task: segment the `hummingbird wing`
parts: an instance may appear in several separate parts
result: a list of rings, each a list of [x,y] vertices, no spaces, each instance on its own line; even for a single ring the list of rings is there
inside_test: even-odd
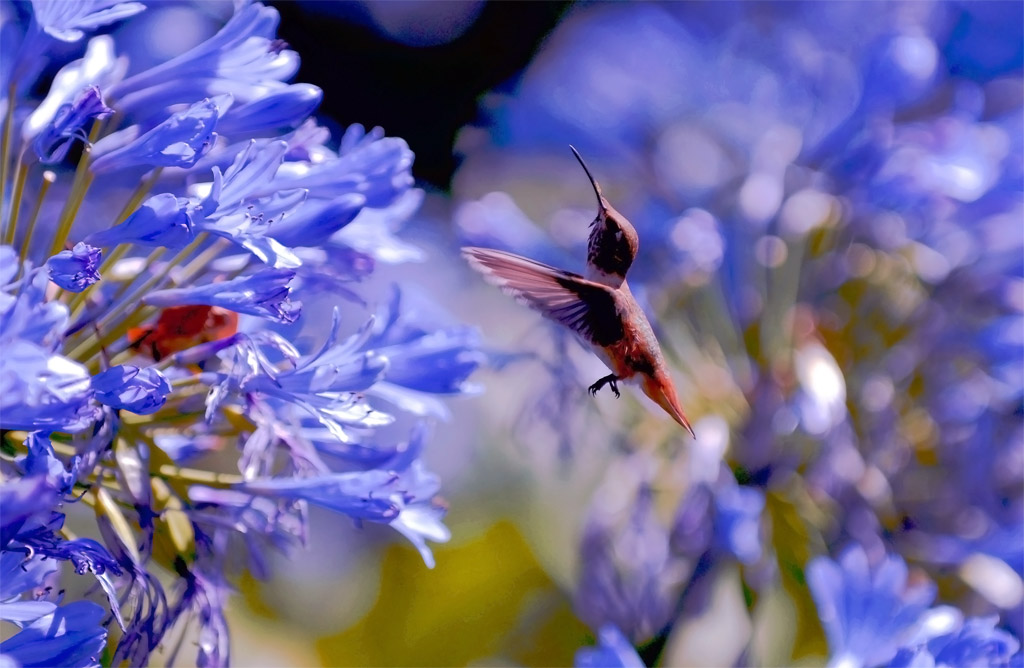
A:
[[[621,340],[625,334],[616,291],[604,285],[590,281],[577,274],[558,269],[514,254],[492,249],[464,247],[462,253],[472,267],[483,274],[486,279],[520,302],[539,312],[546,317],[571,329],[585,341],[597,346],[606,346]]]

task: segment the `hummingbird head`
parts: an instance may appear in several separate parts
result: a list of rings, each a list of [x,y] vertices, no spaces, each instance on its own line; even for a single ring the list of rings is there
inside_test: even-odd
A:
[[[591,271],[591,279],[617,287],[625,280],[625,276],[636,256],[639,244],[637,233],[631,223],[607,201],[598,182],[594,179],[582,158],[573,146],[569,146],[590,180],[597,198],[598,206],[597,215],[592,222],[588,243],[588,267]]]

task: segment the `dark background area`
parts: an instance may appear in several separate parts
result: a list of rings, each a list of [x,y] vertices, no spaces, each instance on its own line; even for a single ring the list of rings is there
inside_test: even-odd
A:
[[[278,35],[302,55],[302,65],[296,80],[315,83],[326,91],[319,114],[344,125],[359,122],[369,127],[380,125],[391,135],[405,138],[415,153],[414,175],[419,181],[447,191],[457,164],[451,148],[458,129],[477,120],[479,97],[490,90],[513,90],[517,76],[567,8],[570,2],[492,2],[485,4],[475,22],[461,36],[448,43],[436,46],[418,47],[401,44],[379,34],[373,27],[320,11],[307,3],[274,2],[282,17]]]

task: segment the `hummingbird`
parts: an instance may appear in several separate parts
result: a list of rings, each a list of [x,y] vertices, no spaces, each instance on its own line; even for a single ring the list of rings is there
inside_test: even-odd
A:
[[[620,395],[617,382],[637,383],[648,397],[660,406],[694,437],[694,432],[679,404],[674,386],[658,342],[647,318],[629,289],[625,276],[637,255],[639,240],[633,225],[607,201],[599,184],[576,149],[569,146],[587,175],[597,198],[597,215],[590,224],[586,272],[582,275],[560,269],[505,251],[463,246],[462,252],[468,263],[490,283],[547,318],[568,328],[603,361],[612,373],[599,379],[587,389],[594,396],[608,384],[617,399]]]

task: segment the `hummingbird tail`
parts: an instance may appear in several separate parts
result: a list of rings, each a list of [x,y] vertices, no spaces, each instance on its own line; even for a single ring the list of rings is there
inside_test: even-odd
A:
[[[696,438],[695,434],[678,401],[673,383],[667,375],[659,374],[655,377],[645,377],[642,384],[642,389],[646,395],[665,410],[674,420],[688,431],[692,438]]]

